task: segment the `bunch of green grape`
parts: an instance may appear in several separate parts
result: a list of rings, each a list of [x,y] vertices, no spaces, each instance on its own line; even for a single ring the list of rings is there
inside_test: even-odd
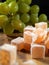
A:
[[[14,30],[18,30],[19,32],[23,32],[23,30],[25,27],[25,26],[29,25],[33,25],[37,22],[47,21],[47,17],[46,14],[42,13],[44,14],[38,15],[40,10],[40,7],[37,5],[32,5],[30,6],[31,3],[33,3],[32,0],[7,0],[4,2],[0,2],[0,28],[3,29],[3,32],[8,35],[12,34],[14,31]]]

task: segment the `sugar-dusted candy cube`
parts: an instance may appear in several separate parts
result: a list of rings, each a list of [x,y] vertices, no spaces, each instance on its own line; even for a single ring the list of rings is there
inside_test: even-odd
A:
[[[28,26],[24,28],[24,31],[28,31],[33,32],[36,28],[32,26]]]
[[[38,22],[40,23],[35,23],[35,27],[38,28],[47,29],[47,23],[45,22]]]
[[[48,37],[49,35],[49,28],[47,28],[46,30],[47,32]]]
[[[28,60],[28,61],[23,62],[23,65],[37,65],[37,63],[36,62],[32,60]]]
[[[17,51],[18,49],[19,51],[23,49],[24,47],[24,38],[20,37],[18,37],[16,38],[12,40],[11,39],[11,44],[16,46],[17,47]]]
[[[31,45],[31,44],[24,43],[24,48],[26,51],[30,51]]]
[[[49,28],[45,29],[48,31],[46,32],[49,32]]]
[[[34,58],[44,58],[45,56],[45,46],[44,45],[32,44],[31,45],[31,57]]]
[[[47,37],[47,39],[45,41],[45,45],[49,50],[49,37]]]
[[[25,31],[24,34],[23,38],[24,36],[24,43],[26,43],[30,44],[32,41],[32,36],[30,31]]]
[[[45,45],[45,56],[49,55],[48,54],[48,49]]]
[[[37,40],[37,35],[32,32],[28,31],[25,31],[24,34],[24,43],[32,44],[30,43],[35,42],[36,38]]]
[[[33,32],[38,35],[38,37],[36,41],[34,42],[36,43],[40,43],[45,40],[45,39],[47,36],[47,31],[42,29],[43,28],[38,28]]]
[[[17,57],[16,51],[16,47],[8,44],[4,44],[4,45],[0,47],[0,64],[3,65],[15,65],[16,61],[16,55]]]

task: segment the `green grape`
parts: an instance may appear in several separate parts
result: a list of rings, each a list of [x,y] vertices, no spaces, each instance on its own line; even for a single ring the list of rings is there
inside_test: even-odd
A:
[[[12,17],[12,19],[19,20],[20,20],[20,16],[21,15],[17,14],[16,15]]]
[[[49,27],[49,22],[48,24],[48,29]]]
[[[6,0],[7,3],[9,3],[13,1],[17,2],[15,1],[17,0]]]
[[[23,22],[22,24],[21,20],[12,20],[11,25],[12,23],[12,25],[15,30],[20,30],[24,28],[22,28],[23,26]]]
[[[7,4],[6,0],[4,3],[5,4]]]
[[[33,25],[38,22],[38,17],[36,16],[31,15],[30,19],[32,24]]]
[[[19,29],[19,32],[23,32],[26,25],[23,23],[21,23],[21,25]]]
[[[29,14],[22,14],[21,17],[22,22],[27,23],[29,22],[30,18]]]
[[[39,13],[39,11],[40,9],[38,5],[33,5],[31,8],[31,13],[34,14]]]
[[[31,4],[32,0],[19,0],[19,3],[22,3]]]
[[[43,22],[47,21],[47,15],[45,14],[41,14],[39,17],[39,22],[45,21]]]
[[[24,0],[26,4],[31,4],[32,0]]]
[[[5,15],[0,15],[0,27],[4,26],[4,24],[8,21],[8,17]]]
[[[7,24],[3,27],[3,32],[8,35],[12,34],[14,31],[14,29],[12,25],[10,24],[12,23],[7,22],[9,23],[5,23]]]
[[[16,20],[14,18],[11,22],[12,25],[15,29],[19,30],[20,27],[19,26],[21,25],[21,21],[20,20]]]
[[[30,8],[30,6],[24,3],[22,3],[19,5],[19,9],[21,13],[25,13],[29,12]]]
[[[18,20],[20,19],[20,15],[18,14],[14,17]]]
[[[18,5],[15,1],[11,1],[13,2],[10,2],[8,6],[9,6],[9,10],[10,14],[12,13],[16,13],[18,10]]]
[[[18,0],[19,3],[24,3],[26,1],[24,0]]]
[[[38,13],[34,14],[31,14],[32,17],[38,17]]]
[[[9,14],[9,8],[7,4],[5,3],[0,3],[0,14],[5,14],[5,15]]]

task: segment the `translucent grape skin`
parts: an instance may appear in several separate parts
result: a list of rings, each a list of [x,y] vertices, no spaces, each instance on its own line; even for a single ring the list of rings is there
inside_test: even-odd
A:
[[[13,18],[11,19],[20,20],[20,16],[21,15],[17,14],[11,17]]]
[[[48,22],[48,26],[49,28],[49,24]]]
[[[30,18],[32,25],[33,25],[38,22],[38,16],[37,15],[35,16],[31,15]]]
[[[18,0],[6,0],[7,3],[9,3],[13,1],[17,2],[16,1]]]
[[[24,3],[26,1],[24,0],[18,0],[19,3]]]
[[[45,21],[43,22],[47,21],[47,15],[45,14],[41,14],[39,17],[39,22],[42,22]]]
[[[29,5],[31,4],[32,0],[25,0],[25,3]]]
[[[18,5],[15,1],[11,1],[13,2],[10,2],[8,6],[9,6],[9,13],[12,14],[12,13],[15,14],[18,10]]]
[[[30,6],[24,3],[21,3],[19,6],[19,11],[22,13],[26,13],[30,11]]]
[[[31,14],[34,14],[39,13],[40,8],[39,7],[38,5],[35,5],[31,6]]]
[[[21,25],[20,30],[19,28],[19,32],[22,32],[20,33],[24,32],[24,29],[26,25],[22,22]]]
[[[15,30],[21,31],[22,32],[25,26],[25,24],[20,21],[22,20],[12,20],[12,22],[11,23]]]
[[[12,25],[10,24],[12,23],[7,22],[5,26],[3,28],[3,32],[8,35],[11,35],[14,31],[14,29]]]
[[[32,0],[19,0],[19,3],[25,3],[29,5],[31,4]]]
[[[30,17],[29,14],[22,14],[21,17],[22,22],[27,23],[30,21]]]
[[[0,3],[0,14],[4,15],[2,14],[7,15],[9,14],[9,8],[7,4],[8,3]]]
[[[6,22],[8,21],[8,17],[5,15],[0,15],[0,27],[3,27]]]
[[[21,23],[21,22],[22,21],[13,19],[11,22],[11,24],[14,28],[14,29],[18,30]]]
[[[31,14],[31,17],[38,17],[38,13],[34,14],[35,13]]]

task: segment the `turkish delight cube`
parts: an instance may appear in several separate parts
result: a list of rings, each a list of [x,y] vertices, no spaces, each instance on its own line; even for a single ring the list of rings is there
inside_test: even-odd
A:
[[[38,35],[34,33],[29,31],[25,31],[24,34],[24,43],[32,44],[30,43],[35,42],[36,38],[37,40]]]
[[[49,28],[47,28],[46,30],[47,32],[48,37],[49,35]]]
[[[44,58],[45,56],[45,46],[44,45],[32,44],[31,45],[31,51],[30,49],[31,53],[31,57],[34,58]]]
[[[23,31],[28,31],[33,32],[36,28],[32,26],[30,26],[29,25],[23,29],[25,30]]]
[[[36,43],[40,43],[44,41],[47,36],[47,31],[42,29],[43,28],[38,28],[33,32],[38,35],[38,37],[36,41],[34,42]]]
[[[30,34],[33,34],[29,31],[25,31],[24,34],[24,43],[26,43],[30,44],[32,41],[32,35]]]
[[[40,23],[35,23],[35,27],[38,28],[47,29],[47,27],[48,27],[46,22],[38,22]]]
[[[19,51],[23,49],[24,47],[24,38],[20,37],[18,37],[16,38],[12,40],[11,39],[11,44],[16,46],[17,47],[17,51],[18,49]]]
[[[26,51],[30,51],[31,45],[31,44],[24,43],[24,48]]]
[[[45,41],[45,43],[44,43],[48,50],[49,48],[49,35]]]
[[[17,57],[16,51],[16,47],[8,44],[4,44],[4,45],[0,47],[0,65],[15,65],[16,61],[16,55]]]

